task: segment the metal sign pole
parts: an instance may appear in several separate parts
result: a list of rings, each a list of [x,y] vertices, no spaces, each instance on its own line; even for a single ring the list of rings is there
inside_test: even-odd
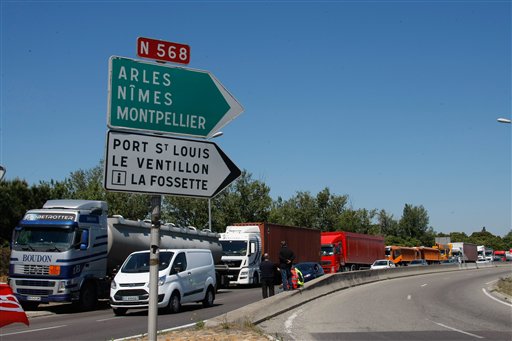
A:
[[[158,306],[158,279],[159,257],[160,233],[161,203],[162,199],[160,194],[156,196],[152,196],[151,200],[152,212],[151,218],[152,222],[150,241],[150,267],[149,290],[148,330],[148,341],[157,341],[157,328]]]

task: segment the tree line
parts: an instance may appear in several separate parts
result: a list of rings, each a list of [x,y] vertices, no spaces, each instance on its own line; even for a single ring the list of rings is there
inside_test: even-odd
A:
[[[508,250],[512,248],[512,231],[503,237],[493,235],[484,228],[468,236],[464,232],[438,233],[429,225],[429,216],[427,210],[421,205],[405,204],[400,219],[382,209],[353,208],[349,203],[349,195],[335,195],[326,187],[315,195],[305,191],[298,191],[289,199],[278,198],[274,201],[270,196],[270,188],[262,181],[253,179],[251,174],[244,170],[239,178],[218,195],[211,200],[212,230],[216,232],[223,232],[228,225],[240,222],[264,222],[313,228],[325,231],[345,231],[385,236],[387,245],[422,246],[432,246],[436,237],[450,237],[453,242],[465,242],[488,246],[498,250]],[[28,209],[39,208],[49,199],[82,199],[107,201],[110,215],[119,214],[126,218],[135,220],[149,218],[150,210],[150,195],[125,193],[107,192],[103,187],[103,163],[97,166],[88,170],[80,170],[73,172],[63,181],[42,181],[36,185],[29,186],[25,180],[17,179],[0,182],[0,245],[8,245],[13,229]],[[181,226],[194,226],[200,229],[208,228],[208,201],[204,199],[170,196],[163,196],[161,212],[162,220]]]

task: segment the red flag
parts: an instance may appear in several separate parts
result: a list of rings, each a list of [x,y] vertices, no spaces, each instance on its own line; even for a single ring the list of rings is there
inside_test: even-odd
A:
[[[23,309],[19,303],[14,295],[12,290],[8,284],[0,284],[0,328],[12,323],[19,322],[29,325],[28,319]]]

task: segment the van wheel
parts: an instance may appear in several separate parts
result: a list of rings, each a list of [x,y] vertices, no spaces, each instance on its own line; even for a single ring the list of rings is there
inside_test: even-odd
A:
[[[180,296],[178,292],[175,291],[171,296],[168,306],[168,311],[172,313],[179,313],[179,312],[181,308]]]
[[[98,296],[97,291],[95,285],[91,282],[86,282],[82,287],[80,291],[79,305],[82,310],[87,311],[95,309],[96,307]]]
[[[115,316],[124,316],[126,314],[127,310],[127,308],[113,308],[113,312]]]
[[[203,303],[203,307],[209,307],[213,306],[214,301],[215,297],[214,289],[210,286],[209,286],[206,292],[205,298],[204,299],[202,303]]]

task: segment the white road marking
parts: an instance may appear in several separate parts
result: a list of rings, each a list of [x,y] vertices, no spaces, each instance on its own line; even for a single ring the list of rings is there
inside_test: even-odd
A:
[[[36,329],[25,331],[9,333],[4,334],[0,334],[1,337],[12,335],[28,333],[40,331],[54,329],[68,326],[66,325],[59,325],[61,326],[56,326],[44,328]]]
[[[285,332],[288,336],[290,338],[293,340],[297,340],[296,339],[292,332],[293,323],[295,318],[303,313],[303,311],[304,310],[300,309],[295,312],[286,320],[284,324],[285,328]]]
[[[467,335],[477,338],[481,338],[480,339],[484,338],[484,337],[474,334],[457,329],[434,321],[431,321],[438,325],[447,329]]]
[[[495,280],[491,281],[484,284],[489,285],[498,281],[499,280]]]
[[[422,284],[421,287],[424,287],[428,285],[429,284]]]
[[[502,301],[496,298],[490,294],[483,288],[482,287],[482,291],[483,291],[485,295],[494,300],[505,305],[512,307],[512,304],[511,304],[507,302]]]
[[[412,296],[410,294],[407,296],[407,300],[411,300]]]

